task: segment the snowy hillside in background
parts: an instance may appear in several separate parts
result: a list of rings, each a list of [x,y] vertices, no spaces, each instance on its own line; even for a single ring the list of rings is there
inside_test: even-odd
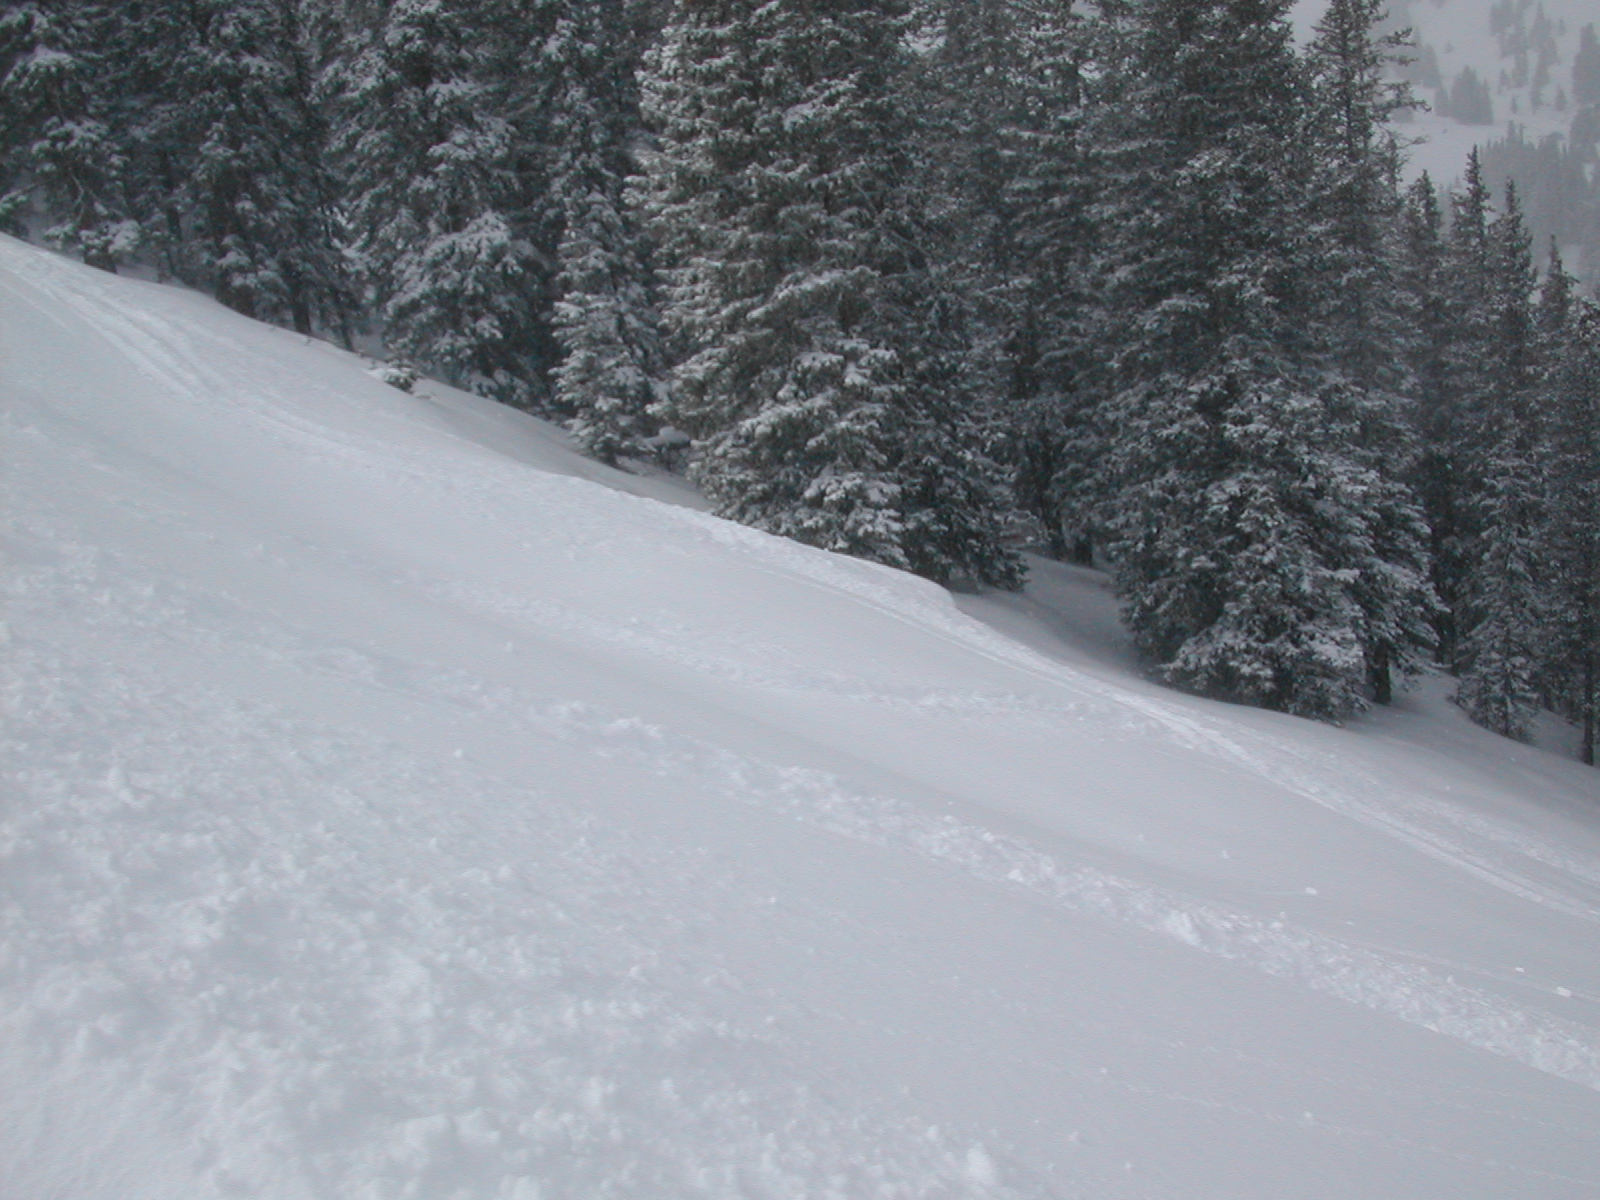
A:
[[[850,1197],[1581,1198],[1600,1191],[1600,773],[1471,728],[1430,687],[1347,731],[1186,698],[1144,684],[1123,657],[1109,599],[1094,574],[1040,563],[1027,596],[961,598],[905,574],[789,544],[706,516],[673,482],[626,476],[575,457],[547,425],[433,384],[411,397],[371,379],[359,358],[241,318],[192,293],[111,277],[0,238],[7,718],[0,834],[0,1192],[6,1200],[256,1197]]]
[[[1422,139],[1410,152],[1410,173],[1426,170],[1444,187],[1459,179],[1472,146],[1505,135],[1508,124],[1516,124],[1534,141],[1551,133],[1567,134],[1576,110],[1570,74],[1584,24],[1600,25],[1600,11],[1591,0],[1389,0],[1387,6],[1393,26],[1411,28],[1415,36],[1417,61],[1411,75],[1417,95],[1430,106],[1430,111],[1414,113],[1403,127],[1407,136]],[[1518,81],[1513,46],[1520,44],[1508,28],[1502,38],[1493,15],[1497,7],[1517,14],[1523,28],[1531,30],[1543,16],[1555,54],[1548,80],[1535,96],[1538,44],[1529,46],[1526,80]],[[1490,87],[1492,122],[1476,125],[1448,114],[1448,100],[1441,106],[1441,91],[1448,91],[1464,69],[1470,69]],[[1300,40],[1307,40],[1326,7],[1326,0],[1299,0],[1295,7],[1295,25]]]
[[[1412,29],[1415,39],[1414,62],[1406,73],[1427,110],[1405,111],[1397,128],[1409,143],[1407,174],[1411,179],[1426,171],[1443,190],[1458,185],[1472,149],[1491,147],[1484,163],[1498,203],[1506,177],[1516,178],[1534,235],[1536,260],[1542,267],[1549,236],[1558,235],[1569,267],[1580,271],[1589,287],[1600,286],[1600,107],[1592,102],[1585,117],[1572,78],[1586,24],[1600,34],[1600,7],[1591,0],[1389,0],[1391,27]],[[1293,9],[1297,36],[1305,42],[1326,7],[1326,0],[1299,0]],[[1467,70],[1485,87],[1479,112],[1454,105],[1455,95]],[[1553,136],[1574,158],[1558,165],[1548,150],[1537,154],[1533,148]],[[1511,151],[1503,147],[1507,141],[1525,144]]]
[[[1416,113],[1405,132],[1423,140],[1411,150],[1411,172],[1426,170],[1443,184],[1458,181],[1472,146],[1503,136],[1514,124],[1529,141],[1569,132],[1577,107],[1572,98],[1571,72],[1583,24],[1600,24],[1600,14],[1591,0],[1536,0],[1529,4],[1500,4],[1516,13],[1529,36],[1520,40],[1509,26],[1497,33],[1492,18],[1493,0],[1411,0],[1391,5],[1394,21],[1414,28],[1418,44],[1417,95],[1428,102],[1432,111]],[[1488,85],[1493,119],[1489,124],[1471,124],[1450,113],[1445,93],[1467,68]],[[1536,33],[1541,16],[1548,27],[1547,41],[1554,52],[1547,82],[1536,89],[1540,41]],[[1525,73],[1519,76],[1515,46],[1527,46]]]

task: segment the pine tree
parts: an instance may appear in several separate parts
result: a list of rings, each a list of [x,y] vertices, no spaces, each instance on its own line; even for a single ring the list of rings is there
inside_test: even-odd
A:
[[[1567,272],[1556,239],[1551,237],[1545,274],[1539,288],[1538,301],[1533,315],[1537,346],[1536,350],[1541,370],[1547,373],[1553,369],[1564,348],[1574,310],[1576,279]]]
[[[604,180],[568,200],[566,231],[559,250],[562,297],[555,306],[556,331],[567,355],[556,372],[555,410],[571,413],[570,424],[579,449],[607,464],[616,465],[620,456],[644,456],[659,424],[650,411],[665,399],[664,364],[657,317],[649,291],[649,273],[637,234],[628,226],[619,208],[614,184]]]
[[[1580,724],[1580,758],[1594,766],[1600,711],[1600,305],[1550,295],[1564,293],[1569,285],[1558,261],[1553,262],[1541,310],[1550,364],[1544,387],[1549,426],[1547,522],[1541,544],[1541,571],[1546,597],[1546,626],[1543,644],[1545,691],[1555,709]],[[1558,325],[1553,318],[1562,308],[1567,310]]]
[[[1406,34],[1379,35],[1375,30],[1388,17],[1382,0],[1332,0],[1307,51],[1313,86],[1307,131],[1316,148],[1310,198],[1321,262],[1321,278],[1328,293],[1320,322],[1336,367],[1357,387],[1387,394],[1389,409],[1404,383],[1397,351],[1400,340],[1392,233],[1397,224],[1400,202],[1394,182],[1400,171],[1400,147],[1387,122],[1394,112],[1413,103],[1408,84],[1389,81],[1391,67],[1405,64]]]
[[[139,246],[139,228],[129,209],[126,184],[127,146],[112,118],[107,82],[115,12],[107,6],[70,0],[35,0],[9,6],[0,17],[0,225],[22,229],[36,203],[48,221],[42,235],[47,243],[80,255],[87,264],[112,271]]]
[[[1314,151],[1309,197],[1310,247],[1320,288],[1315,326],[1321,339],[1330,414],[1343,428],[1344,440],[1376,485],[1366,498],[1368,534],[1349,543],[1359,554],[1345,566],[1358,574],[1354,593],[1365,615],[1364,650],[1375,701],[1389,703],[1394,672],[1413,674],[1435,643],[1428,619],[1436,605],[1428,581],[1427,534],[1423,516],[1404,480],[1417,453],[1411,427],[1411,379],[1406,368],[1403,305],[1398,273],[1401,200],[1396,186],[1401,152],[1387,121],[1395,111],[1413,102],[1407,84],[1389,82],[1392,67],[1406,63],[1407,34],[1377,34],[1387,16],[1381,0],[1332,0],[1307,51],[1313,82],[1307,134]]]
[[[1600,106],[1600,43],[1593,25],[1585,25],[1580,32],[1580,44],[1572,66],[1573,99],[1579,105]]]
[[[197,0],[191,3],[150,3],[136,10],[128,22],[135,61],[130,78],[143,81],[140,103],[128,113],[131,136],[140,149],[135,164],[140,206],[152,243],[162,243],[169,270],[246,315],[290,324],[301,332],[348,328],[354,300],[337,243],[335,209],[338,185],[327,164],[328,133],[315,99],[315,53],[301,0]]]
[[[1447,662],[1453,656],[1456,636],[1453,602],[1458,571],[1462,473],[1454,429],[1455,397],[1450,370],[1453,352],[1453,327],[1450,320],[1450,289],[1441,211],[1432,182],[1425,172],[1407,191],[1400,221],[1398,285],[1403,325],[1399,337],[1413,400],[1410,410],[1417,452],[1407,467],[1408,480],[1421,505],[1427,529],[1431,584],[1440,601],[1431,614],[1438,657]]]
[[[1411,282],[1413,289],[1413,359],[1418,369],[1419,400],[1418,425],[1424,452],[1418,467],[1418,486],[1431,532],[1433,583],[1443,609],[1437,622],[1440,660],[1455,669],[1460,668],[1465,605],[1484,508],[1481,490],[1488,477],[1488,414],[1493,388],[1493,266],[1490,239],[1491,207],[1476,149],[1469,155],[1463,189],[1450,197],[1451,221],[1442,245],[1423,226],[1435,216],[1414,206],[1411,215]],[[1414,190],[1413,200],[1426,203]]]
[[[920,56],[906,90],[924,167],[919,171],[938,217],[932,256],[941,263],[949,286],[964,302],[968,340],[962,376],[990,413],[985,442],[1008,473],[1025,534],[1056,558],[1089,557],[1085,464],[1094,461],[1081,374],[1089,359],[1083,337],[1087,190],[1080,130],[1084,116],[1080,72],[1088,47],[1087,24],[1064,2],[1019,6],[1012,0],[944,0],[929,6],[929,24],[917,39],[933,49]]]
[[[451,381],[521,406],[542,406],[548,397],[548,376],[559,357],[550,326],[555,255],[560,223],[540,167],[541,48],[554,28],[553,6],[484,0],[398,0],[356,28],[337,75],[339,112],[334,141],[349,181],[346,199],[353,254],[368,278],[389,348],[441,371]]]
[[[1526,741],[1539,701],[1541,598],[1536,573],[1540,534],[1544,526],[1544,483],[1535,391],[1538,380],[1537,343],[1531,302],[1534,280],[1529,245],[1514,187],[1508,187],[1505,211],[1487,228],[1485,242],[1488,258],[1484,334],[1486,394],[1481,397],[1478,423],[1485,451],[1479,458],[1484,481],[1476,497],[1478,537],[1472,547],[1462,595],[1458,701],[1475,721],[1505,736]]]
[[[563,21],[551,65],[563,74],[551,121],[552,187],[562,200],[565,226],[559,252],[561,298],[555,306],[556,332],[567,355],[556,373],[555,410],[568,415],[579,448],[613,466],[621,455],[644,455],[659,423],[648,411],[666,395],[661,381],[665,367],[647,250],[624,205],[624,185],[628,170],[628,142],[637,130],[639,112],[624,36],[627,30],[619,0],[592,0]]]
[[[1109,510],[1119,589],[1134,640],[1166,679],[1197,692],[1334,720],[1360,707],[1367,687],[1366,643],[1398,632],[1377,627],[1363,610],[1362,571],[1406,568],[1382,562],[1385,509],[1368,502],[1385,484],[1361,458],[1320,362],[1313,264],[1294,229],[1303,209],[1308,167],[1296,136],[1304,111],[1303,93],[1282,4],[1220,0],[1202,4],[1144,0],[1122,17],[1130,50],[1102,135],[1112,202],[1103,206],[1104,274],[1117,386],[1105,413],[1118,489]]]
[[[1053,556],[1091,562],[1096,538],[1096,509],[1105,498],[1105,438],[1094,417],[1107,385],[1102,357],[1095,347],[1092,202],[1096,191],[1089,125],[1094,95],[1084,76],[1093,74],[1097,26],[1075,14],[1069,4],[1045,5],[1023,33],[1018,110],[1008,131],[1014,172],[1005,197],[1017,216],[1009,267],[1019,311],[1008,333],[1009,405],[1013,415],[1012,453],[1018,498],[1045,529]]]
[[[652,157],[644,204],[667,268],[667,327],[686,347],[665,416],[698,440],[692,473],[724,516],[809,543],[946,578],[1008,584],[1017,580],[1016,557],[1000,543],[994,470],[963,428],[960,384],[961,317],[931,265],[903,112],[894,103],[905,9],[897,5],[844,0],[821,4],[724,0],[680,8],[653,56],[644,94],[661,142]]]

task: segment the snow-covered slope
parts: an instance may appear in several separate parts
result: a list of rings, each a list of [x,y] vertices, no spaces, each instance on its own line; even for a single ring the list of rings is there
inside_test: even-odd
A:
[[[547,426],[433,385],[410,397],[370,379],[355,357],[249,322],[185,291],[110,277],[0,239],[8,708],[0,835],[0,1195],[9,1200],[247,1197],[1260,1197],[1594,1197],[1600,1183],[1600,772],[1472,730],[1427,694],[1345,731],[1189,699],[1140,683],[1119,649],[1107,599],[1087,574],[1042,564],[1028,596],[962,598],[900,573],[788,544],[694,512],[679,489],[584,463]]]
[[[1417,97],[1429,107],[1408,113],[1399,130],[1408,143],[1407,174],[1413,178],[1426,170],[1440,188],[1457,187],[1472,148],[1506,136],[1513,127],[1527,140],[1536,141],[1555,133],[1566,136],[1578,107],[1572,98],[1572,69],[1584,24],[1600,27],[1600,10],[1593,0],[1388,0],[1391,25],[1413,31],[1415,69],[1409,72]],[[1488,89],[1492,119],[1483,124],[1467,123],[1449,112],[1448,92],[1463,70],[1471,70]],[[1308,42],[1327,7],[1327,0],[1296,0],[1292,13],[1298,39]],[[1540,50],[1548,45],[1546,75],[1539,75]],[[1504,15],[1498,24],[1495,18],[1497,8]]]

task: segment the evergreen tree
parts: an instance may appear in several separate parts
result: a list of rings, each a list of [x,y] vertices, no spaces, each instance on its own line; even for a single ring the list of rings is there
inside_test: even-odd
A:
[[[357,25],[337,75],[339,114],[334,140],[348,177],[346,200],[354,256],[370,283],[386,342],[393,351],[441,370],[452,381],[523,407],[543,405],[557,354],[550,326],[555,254],[560,225],[541,166],[537,122],[542,116],[542,49],[554,28],[553,5],[493,0],[398,0]]]
[[[213,292],[221,302],[249,316],[287,323],[308,334],[316,327],[347,330],[354,301],[338,247],[334,210],[339,186],[327,163],[327,130],[316,103],[314,53],[301,0],[196,0],[145,4],[129,17],[137,61],[129,77],[148,88],[132,117],[141,210],[150,226],[150,240],[165,243],[167,265],[179,277]]]
[[[112,7],[72,0],[34,0],[8,6],[0,17],[0,225],[22,230],[35,203],[46,214],[45,242],[81,256],[87,264],[112,271],[138,247],[139,229],[129,210],[126,185],[127,145],[114,124],[107,87],[115,11]]]
[[[1046,532],[1052,555],[1084,563],[1091,561],[1096,537],[1096,509],[1105,497],[1106,440],[1094,417],[1107,385],[1102,355],[1097,353],[1093,275],[1095,167],[1090,127],[1094,93],[1086,77],[1094,75],[1098,27],[1060,3],[1042,7],[1024,36],[1021,99],[1010,133],[1014,171],[1006,198],[1018,215],[1010,266],[1020,310],[1008,333],[1006,349],[1014,434],[1011,443],[1018,498]]]
[[[1407,191],[1400,226],[1398,285],[1403,325],[1399,335],[1412,397],[1410,409],[1417,451],[1407,467],[1410,486],[1421,504],[1427,529],[1430,579],[1439,602],[1431,613],[1438,657],[1447,663],[1453,655],[1456,638],[1454,601],[1460,572],[1461,500],[1463,477],[1454,422],[1456,407],[1452,380],[1453,336],[1449,271],[1440,205],[1431,181],[1425,172]]]
[[[1545,385],[1549,426],[1547,526],[1542,540],[1541,577],[1545,582],[1547,624],[1543,649],[1546,692],[1554,708],[1581,726],[1580,758],[1592,766],[1596,761],[1596,733],[1600,718],[1600,307],[1591,301],[1551,301],[1548,279],[1557,278],[1556,290],[1564,291],[1564,275],[1557,262],[1547,280],[1546,303],[1541,305],[1551,364]],[[1551,318],[1559,306],[1569,309],[1559,326]]]
[[[559,251],[561,300],[555,306],[556,331],[567,355],[556,373],[555,409],[568,415],[579,448],[613,466],[620,455],[643,455],[658,423],[648,410],[664,398],[664,358],[652,296],[647,251],[622,202],[629,140],[637,130],[638,108],[624,36],[627,30],[620,0],[592,0],[563,21],[553,65],[563,73],[550,135],[553,187],[563,201],[564,232]]]
[[[1315,148],[1309,210],[1317,223],[1314,235],[1321,258],[1319,276],[1327,292],[1320,321],[1334,365],[1357,387],[1386,394],[1390,410],[1404,383],[1397,351],[1400,340],[1391,235],[1398,221],[1399,199],[1394,182],[1400,170],[1400,149],[1386,122],[1395,111],[1413,104],[1408,83],[1388,81],[1390,66],[1403,65],[1409,40],[1405,34],[1379,35],[1375,30],[1388,17],[1382,0],[1332,0],[1307,51],[1313,85],[1307,132]]]
[[[1482,489],[1489,477],[1489,411],[1494,391],[1494,267],[1490,239],[1492,212],[1476,149],[1469,155],[1463,189],[1450,197],[1451,219],[1436,278],[1438,291],[1419,297],[1417,350],[1422,360],[1420,429],[1426,449],[1419,488],[1432,534],[1433,583],[1445,611],[1438,623],[1440,660],[1459,671],[1465,627],[1464,609],[1484,512]],[[1419,242],[1418,214],[1413,216],[1414,252],[1426,246],[1426,236]]]
[[[1579,106],[1600,106],[1600,43],[1593,25],[1585,25],[1580,32],[1580,44],[1574,59],[1572,70],[1573,98]]]
[[[1536,569],[1540,534],[1544,525],[1541,438],[1535,403],[1538,368],[1532,301],[1534,278],[1529,243],[1514,188],[1508,188],[1505,211],[1486,229],[1487,274],[1482,373],[1486,386],[1476,424],[1485,442],[1479,461],[1483,481],[1476,498],[1478,537],[1473,545],[1462,598],[1458,701],[1477,722],[1506,736],[1525,741],[1539,700],[1538,681],[1542,616]]]
[[[1362,568],[1406,570],[1406,563],[1382,563],[1385,510],[1368,502],[1385,484],[1362,460],[1319,361],[1312,261],[1294,230],[1304,203],[1307,165],[1295,132],[1302,123],[1304,96],[1282,4],[1247,0],[1142,0],[1121,16],[1130,48],[1103,132],[1111,202],[1102,209],[1108,315],[1114,331],[1116,389],[1105,412],[1118,488],[1108,512],[1124,613],[1136,642],[1167,679],[1197,692],[1334,720],[1361,706],[1367,686],[1366,643],[1396,631],[1376,629],[1363,610]]]
[[[569,422],[580,450],[614,466],[620,457],[645,455],[659,423],[651,414],[652,407],[665,399],[663,358],[656,313],[650,297],[646,263],[637,235],[626,223],[611,181],[599,180],[593,188],[572,196],[567,204],[567,226],[560,249],[562,299],[555,306],[556,331],[567,355],[556,372],[555,408],[572,414]]]
[[[1355,594],[1365,616],[1364,651],[1375,700],[1389,703],[1394,670],[1412,674],[1434,643],[1428,617],[1435,604],[1427,581],[1426,524],[1404,481],[1417,450],[1410,429],[1410,383],[1404,355],[1403,312],[1398,273],[1401,200],[1396,186],[1401,152],[1387,122],[1394,111],[1413,103],[1407,84],[1388,82],[1391,66],[1404,65],[1408,36],[1375,32],[1387,16],[1381,0],[1332,0],[1307,51],[1313,81],[1307,137],[1314,150],[1309,192],[1310,249],[1320,286],[1315,324],[1326,368],[1324,395],[1346,444],[1377,485],[1366,498],[1369,533],[1351,542],[1359,556],[1345,565],[1357,573]]]
[[[964,430],[960,372],[961,316],[927,257],[928,236],[903,112],[893,103],[906,12],[900,5],[841,0],[820,4],[721,0],[680,7],[653,56],[645,96],[660,139],[643,199],[671,285],[663,317],[685,349],[665,416],[698,439],[692,472],[723,515],[801,541],[946,578],[1008,584],[1017,579],[1016,557],[999,542],[1001,507],[993,469]]]
[[[908,111],[918,114],[916,129],[938,237],[930,252],[944,267],[951,288],[964,299],[969,336],[963,377],[989,403],[991,432],[986,439],[1009,474],[1025,532],[1055,558],[1088,557],[1085,464],[1094,461],[1080,376],[1089,357],[1084,341],[1087,231],[1081,68],[1089,46],[1088,25],[1063,1],[1021,7],[1013,0],[944,0],[930,7],[928,26],[917,39],[927,46],[906,90]]]
[[[1553,369],[1564,348],[1574,310],[1576,281],[1566,270],[1556,239],[1551,237],[1545,275],[1539,289],[1538,302],[1534,312],[1535,335],[1537,340],[1536,354],[1542,371],[1547,373]]]

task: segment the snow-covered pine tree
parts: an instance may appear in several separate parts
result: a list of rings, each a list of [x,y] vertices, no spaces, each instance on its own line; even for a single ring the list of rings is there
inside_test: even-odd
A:
[[[1410,273],[1413,360],[1419,371],[1418,427],[1423,448],[1416,485],[1431,531],[1433,583],[1443,609],[1437,623],[1440,661],[1459,670],[1469,579],[1473,571],[1484,506],[1482,487],[1490,475],[1488,415],[1495,387],[1494,348],[1495,266],[1490,231],[1493,215],[1477,152],[1470,152],[1462,189],[1449,197],[1450,220],[1437,267],[1420,259],[1440,250],[1421,226],[1433,217],[1422,213],[1414,203],[1422,198],[1412,190]]]
[[[623,202],[630,141],[638,131],[639,115],[622,0],[590,0],[572,7],[545,48],[551,71],[561,74],[550,125],[553,188],[562,201],[565,226],[559,250],[561,297],[555,307],[555,328],[566,355],[556,373],[554,409],[567,416],[577,442],[583,451],[613,466],[621,455],[643,455],[660,422],[647,411],[664,397],[664,357],[646,247]]]
[[[698,440],[692,472],[723,515],[804,542],[918,571],[932,578],[1011,584],[1018,578],[1017,557],[1000,541],[1001,508],[994,470],[968,431],[960,368],[961,318],[927,257],[928,234],[904,111],[896,103],[905,6],[864,0],[717,0],[680,6],[651,59],[644,98],[659,137],[642,197],[670,285],[663,317],[687,354],[676,370],[666,418]]]
[[[1496,387],[1495,342],[1495,310],[1497,301],[1496,254],[1491,232],[1495,214],[1476,148],[1470,151],[1461,190],[1451,194],[1446,254],[1447,314],[1450,331],[1447,371],[1451,410],[1446,434],[1461,470],[1458,509],[1468,523],[1460,535],[1464,542],[1476,534],[1469,517],[1475,481],[1482,478],[1480,457],[1485,451],[1489,401]],[[1460,589],[1457,579],[1451,594]]]
[[[393,351],[441,371],[449,380],[516,405],[539,407],[548,401],[548,377],[559,357],[550,324],[559,223],[542,170],[540,49],[554,29],[556,4],[489,0],[399,0],[358,14],[334,81],[339,98],[333,141],[347,179],[346,207],[352,254],[370,284],[386,342]]]
[[[1537,412],[1538,350],[1532,307],[1534,279],[1529,240],[1513,185],[1508,187],[1505,209],[1486,229],[1488,285],[1485,296],[1482,375],[1485,387],[1476,424],[1484,440],[1478,460],[1483,477],[1475,497],[1478,535],[1472,546],[1462,594],[1457,701],[1475,721],[1507,737],[1526,741],[1539,703],[1540,640],[1543,621],[1541,589],[1536,577],[1540,537],[1545,525],[1542,441]]]
[[[1117,386],[1105,413],[1118,489],[1108,512],[1116,538],[1112,550],[1126,620],[1138,646],[1168,681],[1209,695],[1336,720],[1363,705],[1368,684],[1364,645],[1372,632],[1359,589],[1361,564],[1379,555],[1379,519],[1368,500],[1384,483],[1366,464],[1329,403],[1315,335],[1314,266],[1295,230],[1303,211],[1307,165],[1300,130],[1304,94],[1282,3],[1271,0],[1137,0],[1118,16],[1130,46],[1126,63],[1106,72],[1116,83],[1101,139],[1109,196],[1100,211],[1108,319],[1112,324]]]
[[[1409,40],[1404,33],[1379,34],[1387,15],[1382,0],[1332,0],[1306,52],[1312,83],[1307,132],[1313,151],[1308,202],[1308,246],[1320,285],[1315,327],[1321,342],[1329,414],[1341,427],[1343,439],[1377,484],[1366,500],[1368,536],[1348,543],[1359,555],[1345,566],[1358,573],[1354,591],[1366,619],[1363,643],[1375,701],[1389,703],[1394,673],[1413,674],[1435,644],[1429,618],[1437,604],[1428,581],[1427,528],[1404,479],[1417,454],[1411,420],[1410,377],[1405,365],[1403,301],[1398,276],[1401,199],[1397,188],[1401,150],[1387,121],[1396,110],[1413,103],[1407,84],[1391,82],[1392,68],[1404,64]]]
[[[1008,456],[1019,502],[1046,529],[1052,555],[1087,563],[1093,555],[1096,507],[1104,498],[1105,438],[1094,417],[1105,388],[1103,360],[1094,347],[1091,201],[1095,193],[1089,112],[1095,96],[1085,77],[1094,75],[1097,24],[1076,14],[1069,2],[1037,5],[1019,25],[1019,80],[1011,123],[1004,131],[1011,175],[1004,198],[1013,214],[1007,270],[1015,310],[1005,345],[1008,382],[1007,406],[1013,433]]]
[[[1395,396],[1405,384],[1398,349],[1397,289],[1391,242],[1401,204],[1395,184],[1400,168],[1400,147],[1387,121],[1394,112],[1413,103],[1408,84],[1391,80],[1392,68],[1405,62],[1409,40],[1402,34],[1381,35],[1376,30],[1387,17],[1384,0],[1331,0],[1305,53],[1313,85],[1306,129],[1315,146],[1309,213],[1317,223],[1312,235],[1322,258],[1319,275],[1327,293],[1320,322],[1334,366],[1355,385]]]
[[[938,239],[927,247],[963,300],[968,338],[964,377],[992,408],[994,443],[1003,452],[1010,449],[1020,414],[1019,383],[1028,377],[1028,363],[1017,361],[1017,348],[1028,340],[1018,332],[1028,321],[1018,266],[1015,238],[1019,213],[1007,192],[1017,165],[1015,139],[1027,73],[1024,60],[1025,23],[1012,0],[931,0],[913,6],[916,27],[910,43],[921,49],[908,56],[908,68],[898,86],[907,112],[917,116],[906,128],[916,137],[921,179]]]
[[[1548,366],[1544,384],[1544,409],[1549,427],[1546,464],[1549,491],[1546,525],[1541,543],[1540,575],[1546,599],[1543,651],[1545,692],[1555,709],[1579,724],[1581,730],[1580,757],[1586,764],[1595,765],[1597,729],[1600,724],[1600,306],[1591,300],[1574,301],[1551,294],[1565,291],[1569,283],[1556,258],[1552,263],[1541,308]]]
[[[246,315],[284,323],[308,334],[317,328],[347,331],[355,301],[337,242],[334,214],[339,184],[327,164],[328,132],[315,98],[316,53],[303,0],[195,0],[185,3],[148,3],[128,13],[130,71],[141,100],[124,108],[136,154],[137,200],[152,244],[161,244],[168,269]]]
[[[1433,614],[1438,659],[1452,662],[1456,640],[1455,605],[1461,571],[1463,469],[1454,423],[1457,396],[1452,385],[1453,335],[1449,265],[1438,196],[1426,172],[1407,189],[1401,220],[1399,283],[1403,317],[1402,346],[1414,401],[1411,410],[1417,452],[1409,467],[1409,482],[1422,507],[1427,527],[1431,583],[1440,600]]]
[[[113,43],[115,7],[76,0],[32,0],[7,6],[0,16],[0,226],[23,230],[36,206],[47,220],[42,233],[45,242],[80,256],[86,264],[112,271],[137,248],[140,230],[127,205],[127,143],[114,124],[106,81],[115,71],[108,54]]]
[[[895,264],[891,259],[883,273],[884,292],[880,300],[885,342],[895,347],[904,388],[899,422],[904,438],[892,457],[903,525],[901,550],[911,571],[940,583],[982,584],[1008,589],[1021,588],[1025,572],[1019,557],[1005,539],[1013,503],[1001,469],[988,452],[994,435],[994,413],[988,397],[978,394],[966,373],[969,341],[965,326],[968,313],[938,265],[914,262]],[[901,236],[915,237],[914,228]]]
[[[650,290],[647,260],[637,232],[629,227],[611,182],[600,180],[590,189],[573,194],[568,200],[566,230],[559,250],[561,299],[555,305],[556,332],[567,354],[556,372],[555,410],[571,414],[568,422],[580,449],[601,461],[615,466],[620,457],[650,454],[649,440],[661,425],[650,409],[665,398],[664,360],[657,318]]]
[[[1566,269],[1556,238],[1551,237],[1545,273],[1539,287],[1537,303],[1533,314],[1538,357],[1541,370],[1546,373],[1552,370],[1563,352],[1576,299],[1576,280]]]
[[[1010,477],[1023,532],[1057,559],[1088,550],[1085,538],[1066,536],[1079,465],[1092,459],[1078,389],[1061,387],[1080,363],[1083,272],[1062,269],[1065,263],[1084,258],[1082,154],[1077,131],[1083,117],[1078,72],[1088,38],[1069,3],[1017,4],[1015,0],[935,0],[923,5],[913,69],[902,88],[914,125],[924,190],[938,238],[930,249],[954,293],[962,297],[969,333],[962,376],[990,414],[988,443]]]

